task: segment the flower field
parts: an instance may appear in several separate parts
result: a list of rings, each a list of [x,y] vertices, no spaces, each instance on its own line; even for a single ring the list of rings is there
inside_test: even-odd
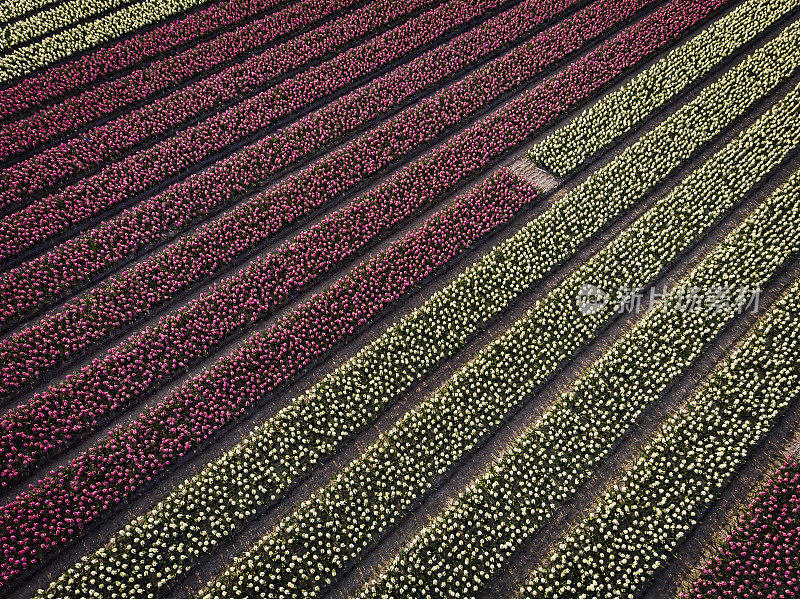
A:
[[[800,591],[800,483],[797,461],[800,427],[800,0],[0,0],[0,598],[482,597],[603,598],[795,597]]]

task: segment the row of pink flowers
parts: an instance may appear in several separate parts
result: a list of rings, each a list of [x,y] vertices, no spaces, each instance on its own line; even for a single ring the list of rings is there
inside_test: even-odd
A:
[[[518,6],[436,48],[249,147],[128,210],[82,236],[61,245],[0,277],[0,323],[13,322],[43,307],[61,295],[141,249],[153,245],[230,202],[294,164],[335,143],[344,136],[458,72],[523,36],[543,21],[554,16],[577,0],[526,0]],[[201,230],[182,243],[204,247],[203,256],[218,259],[216,267],[236,258],[288,224],[348,190],[431,139],[485,104],[477,97],[471,102],[453,100],[460,94],[471,94],[468,83],[459,83],[433,100],[454,105],[445,116],[429,100],[410,108],[367,135],[354,140],[276,188],[246,201],[216,224]],[[209,274],[183,255],[179,248],[177,265],[196,271],[189,283]],[[207,249],[221,244],[208,240],[219,236],[225,254],[216,254]],[[528,44],[528,53],[535,52],[548,38],[540,36],[535,44]],[[17,371],[22,378],[11,386],[25,385],[25,369]],[[162,293],[153,301],[163,301],[170,296]],[[63,360],[63,354],[55,353],[50,359]],[[573,27],[580,29],[580,21],[573,20]],[[174,293],[182,287],[172,287],[168,293]]]
[[[172,177],[276,124],[312,103],[334,93],[373,71],[385,66],[499,4],[502,0],[451,0],[434,9],[276,85],[161,142],[102,168],[99,172],[55,193],[51,194],[0,220],[0,259],[8,258],[66,231],[75,225],[138,195]]]
[[[260,319],[297,293],[415,212],[437,200],[474,171],[474,167],[455,172],[445,162],[427,171],[428,184],[419,186],[419,164],[415,164],[289,242],[263,260],[257,260],[199,300],[163,319],[155,329],[149,329],[0,418],[0,455],[5,466],[0,475],[0,486],[6,486],[39,464],[43,458],[94,429],[99,420],[127,406],[199,358],[209,354],[231,333]],[[205,274],[230,256],[232,242],[219,232],[265,234],[253,213],[246,227],[230,228],[223,219],[182,240],[114,281],[4,342],[0,354],[6,389],[47,373],[47,369],[85,349],[93,341],[110,334]],[[537,59],[519,60],[524,53],[516,52],[512,62],[501,59],[476,74],[474,85],[457,84],[365,136],[351,149],[349,161],[333,156],[333,166],[365,158],[370,165],[392,152],[409,152],[486,103],[518,82],[521,69],[526,80],[566,52],[557,41],[573,28],[561,26],[542,44],[534,44]],[[590,9],[571,18],[576,31],[586,31],[585,24],[608,17],[607,27],[633,13],[644,4],[644,0],[619,5],[611,0],[600,0],[605,10]],[[292,195],[271,202],[284,210],[309,195],[310,188],[295,178]],[[317,181],[341,180],[346,173],[329,171]],[[402,205],[394,202],[404,187],[415,190]],[[571,32],[570,48],[585,42],[581,35]],[[318,247],[336,248],[319,254]],[[513,69],[497,67],[514,64]]]
[[[37,109],[84,86],[110,78],[120,71],[133,67],[173,49],[226,28],[248,17],[278,6],[284,0],[225,0],[186,16],[137,34],[125,40],[51,67],[39,73],[26,78],[14,85],[0,91],[0,118],[9,118],[23,111]]]
[[[121,427],[0,510],[0,548],[5,558],[0,567],[0,576],[4,582],[29,569],[57,548],[78,537],[86,527],[154,479],[182,457],[197,450],[202,444],[281,384],[288,381],[375,316],[382,305],[385,291],[375,293],[364,279],[346,278],[333,294],[324,293],[250,339],[214,367],[173,391],[167,398],[126,425]],[[571,66],[525,93],[391,178],[392,189],[381,188],[379,193],[400,207],[418,197],[432,195],[525,141],[539,129],[570,110],[720,6],[724,0],[676,0],[628,28]],[[585,25],[597,32],[605,28],[599,16],[612,9],[608,3],[597,5],[598,22]],[[307,247],[307,255],[330,252],[330,247]],[[616,8],[623,11],[629,2],[617,2]],[[380,272],[381,276],[391,276],[391,268]],[[347,299],[337,294],[347,289]],[[370,227],[369,219],[359,224]]]
[[[800,462],[790,456],[755,498],[721,546],[717,553],[703,569],[691,590],[681,595],[682,599],[721,598],[748,599],[781,599],[800,596]]]
[[[109,111],[146,98],[159,90],[211,68],[220,56],[245,54],[284,34],[305,26],[336,7],[337,2],[314,1],[325,5],[300,16],[293,15],[306,3],[300,3],[268,17],[269,25],[262,25],[256,33],[251,31],[258,22],[233,31],[192,50],[197,56],[184,56],[189,52],[153,63],[143,70],[96,88],[39,112],[32,116],[0,127],[0,147],[26,149],[66,132],[72,137],[8,168],[1,174],[8,186],[0,196],[0,206],[28,201],[30,196],[85,174],[107,161],[113,160],[145,143],[151,142],[220,107],[252,94],[288,72],[412,11],[430,0],[377,0],[351,13],[283,43],[265,50],[210,76],[82,134],[73,131]],[[339,0],[340,5],[354,0]]]

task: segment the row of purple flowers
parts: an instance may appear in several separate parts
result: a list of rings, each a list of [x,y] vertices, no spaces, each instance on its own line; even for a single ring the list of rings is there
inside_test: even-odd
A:
[[[503,0],[450,0],[440,6],[276,85],[161,142],[104,167],[97,173],[43,198],[0,220],[0,260],[14,256],[68,230],[80,222],[98,215],[201,163],[281,122],[309,105],[341,90],[364,76],[409,54],[453,28],[500,4]]]
[[[375,0],[358,10],[267,50],[111,121],[42,151],[6,169],[0,175],[6,184],[0,198],[0,205],[6,206],[29,202],[33,196],[89,173],[105,162],[117,159],[163,137],[222,106],[237,102],[274,83],[282,76],[355,40],[430,2],[430,0]],[[146,82],[114,82],[115,90],[93,90],[25,119],[0,127],[0,148],[46,139],[57,133],[69,132],[85,123],[96,110],[104,110],[114,103],[148,97],[164,78],[181,79],[192,64],[176,65],[173,57],[149,66],[153,72],[146,75]],[[321,10],[302,19],[293,19],[287,24],[276,18],[270,34],[216,39],[217,45],[235,46],[243,53],[288,30],[293,30],[318,17]],[[210,48],[198,57],[205,62],[214,54]]]

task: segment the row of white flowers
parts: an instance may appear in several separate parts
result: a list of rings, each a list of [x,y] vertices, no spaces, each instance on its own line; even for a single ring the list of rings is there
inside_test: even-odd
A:
[[[650,135],[640,141],[502,245],[328,377],[282,411],[235,448],[179,488],[147,514],[127,525],[109,544],[62,575],[43,595],[54,597],[104,597],[115,591],[126,597],[146,597],[166,587],[271,502],[283,497],[289,488],[366,426],[441,360],[457,352],[474,333],[615,218],[642,199],[645,194],[754,101],[747,92],[755,83],[749,78],[684,114],[719,115],[707,128],[696,127],[694,121],[677,113]],[[726,95],[738,101],[713,109]],[[763,70],[764,81],[770,78],[774,67]],[[663,135],[673,142],[659,143]],[[560,323],[554,321],[556,337]]]
[[[23,75],[87,49],[92,48],[134,30],[157,22],[197,6],[204,4],[209,0],[144,0],[99,18],[75,26],[30,44],[21,46],[0,57],[0,82],[7,81]],[[83,0],[92,5],[97,5],[94,10],[101,10],[103,5],[108,3],[101,0]],[[11,44],[17,43],[14,34],[7,42]],[[38,15],[30,18],[35,19]],[[49,13],[38,13],[44,15]]]
[[[767,201],[683,280],[680,285],[593,365],[531,427],[519,435],[495,465],[477,479],[450,507],[419,533],[365,589],[363,597],[446,597],[476,596],[488,580],[548,520],[559,503],[572,495],[633,425],[642,412],[685,370],[737,311],[737,299],[746,301],[799,248],[800,222],[797,217],[800,174]],[[702,166],[612,243],[572,277],[574,289],[582,281],[600,285],[620,282],[613,278],[598,280],[598,273],[621,271],[638,287],[684,248],[701,237],[788,154],[787,139],[800,146],[800,134],[793,123],[800,112],[798,91],[783,104],[789,109],[769,125],[764,119]],[[707,289],[721,285],[727,286],[728,309],[685,311],[685,289]],[[780,136],[785,140],[770,148],[771,135]]]
[[[682,409],[667,420],[615,486],[606,492],[591,513],[567,536],[519,593],[525,597],[630,597],[642,591],[651,575],[670,561],[678,547],[756,444],[763,440],[781,411],[800,396],[800,282],[796,282],[746,339],[697,390]],[[785,243],[796,253],[800,248],[800,237],[796,232],[784,241],[787,219],[797,230],[800,214],[800,176],[795,176],[791,197],[783,197],[782,223],[762,212],[762,233],[778,247]]]
[[[701,238],[789,153],[800,146],[800,133],[795,126],[800,110],[800,88],[780,103],[744,135],[738,138],[665,199],[531,308],[521,319],[416,408],[407,413],[360,456],[247,551],[236,558],[226,571],[199,594],[203,598],[317,595],[327,590],[376,540],[393,528],[446,474],[497,429],[511,413],[547,382],[568,358],[595,338],[618,307],[613,301],[587,314],[581,311],[575,299],[587,281],[603,289],[641,288]],[[638,373],[613,370],[621,384],[642,380],[653,385],[659,378],[645,376],[653,367],[663,378],[680,372],[679,359],[703,336],[686,335],[681,343],[671,344],[672,336],[658,337],[678,353],[674,362],[650,354]],[[609,437],[615,428],[628,428],[631,422],[621,415],[598,420],[597,438],[584,438],[587,449]],[[568,421],[559,421],[550,433],[569,430],[569,439],[592,423],[591,417],[598,406],[589,401],[577,419],[578,431],[567,428]],[[680,320],[712,335],[708,321],[732,316],[733,307],[716,315],[699,314]],[[444,560],[439,571],[445,581],[452,581],[460,558],[453,564]],[[431,586],[427,582],[415,587],[422,596],[430,596]],[[460,531],[454,540],[456,550],[468,546]],[[622,409],[624,402],[613,401],[607,410]],[[633,392],[631,401],[642,401],[647,395]],[[403,586],[397,596],[407,596],[412,589]],[[741,280],[746,284],[762,281],[755,276]],[[762,275],[769,270],[760,261],[757,272]],[[429,575],[433,570],[426,564],[419,569]],[[580,404],[580,398],[571,398],[566,405]],[[605,392],[605,378],[596,383]],[[486,540],[481,535],[475,541],[478,546]],[[609,395],[601,392],[603,402]]]
[[[800,6],[800,0],[749,0],[715,22],[620,88],[589,107],[571,122],[560,128],[532,147],[528,154],[532,160],[559,177],[566,176],[637,126],[667,103],[694,85],[716,67],[756,38],[783,16]]]
[[[129,4],[131,0],[70,0],[54,7],[35,13],[4,28],[2,32],[3,40],[8,47],[21,45],[35,38],[43,36],[76,23],[81,20],[88,19],[98,13],[111,10],[125,4]]]
[[[39,10],[43,10],[48,7],[58,2],[55,0],[0,0],[0,24],[5,24],[28,13]]]

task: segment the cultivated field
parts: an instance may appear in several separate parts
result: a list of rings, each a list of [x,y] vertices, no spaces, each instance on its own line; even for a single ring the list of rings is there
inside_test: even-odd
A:
[[[0,598],[97,599],[328,597],[332,598],[800,598],[800,0],[0,0]]]

